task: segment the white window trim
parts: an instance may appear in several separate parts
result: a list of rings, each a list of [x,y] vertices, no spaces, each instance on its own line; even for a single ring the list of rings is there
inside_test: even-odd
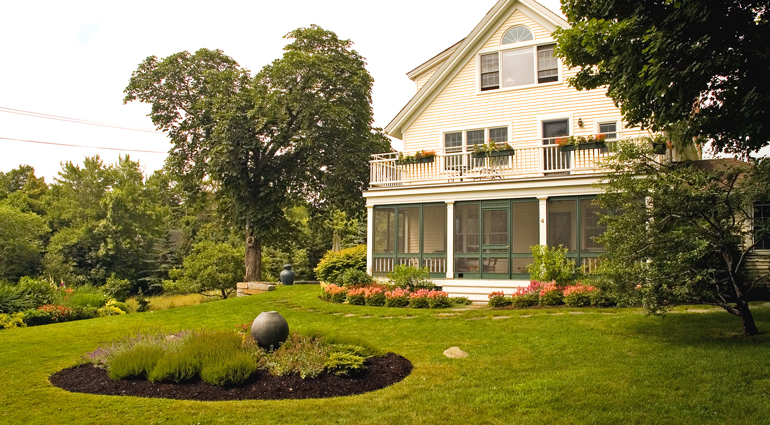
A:
[[[563,85],[563,65],[561,59],[557,57],[558,65],[558,80],[553,82],[537,83],[538,78],[537,55],[537,47],[556,43],[556,40],[536,40],[502,45],[490,48],[481,49],[476,55],[476,68],[475,72],[476,78],[476,95],[483,95],[508,91],[526,89],[534,87],[543,87],[559,85]],[[527,47],[531,47],[535,65],[533,68],[534,80],[536,83],[511,87],[501,87],[494,89],[482,90],[481,85],[481,56],[485,54],[494,53],[499,53],[508,50],[518,49]],[[500,83],[500,87],[502,84],[501,72],[502,62],[502,58],[498,59],[498,76]]]
[[[752,220],[751,231],[751,236],[750,234],[752,244],[756,243],[756,240],[754,236],[755,221],[754,220],[754,207],[751,211]],[[754,252],[761,255],[766,255],[770,254],[770,249],[753,248]],[[770,203],[770,202],[754,202],[753,205],[764,205]]]
[[[494,123],[483,125],[473,125],[443,129],[439,131],[440,150],[445,151],[446,147],[445,144],[445,134],[452,133],[462,132],[462,152],[464,153],[471,152],[468,150],[467,131],[484,130],[484,143],[489,139],[489,129],[507,127],[508,144],[512,141],[512,122],[506,122],[504,123]]]
[[[593,127],[594,131],[592,134],[600,134],[600,124],[616,123],[616,133],[618,137],[615,140],[622,138],[623,127],[621,118],[616,116],[617,117],[601,118],[595,119]]]

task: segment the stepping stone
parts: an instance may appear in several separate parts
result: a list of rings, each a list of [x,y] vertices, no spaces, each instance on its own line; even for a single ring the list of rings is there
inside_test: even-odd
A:
[[[449,358],[465,358],[469,356],[469,354],[465,352],[458,347],[450,347],[443,352],[444,355]]]

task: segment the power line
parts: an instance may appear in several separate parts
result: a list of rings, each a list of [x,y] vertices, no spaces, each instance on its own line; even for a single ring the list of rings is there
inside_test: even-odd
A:
[[[71,147],[88,148],[93,149],[108,150],[130,152],[151,153],[166,154],[169,152],[161,151],[153,151],[147,150],[129,149],[119,148],[103,147],[89,146],[69,144],[48,142],[36,141],[20,139],[1,137],[0,135],[0,139],[5,140],[22,142],[39,144],[60,146]]]
[[[19,110],[10,108],[0,107],[0,112],[15,114],[37,118],[56,120],[79,124],[91,125],[96,126],[143,132],[155,134],[163,134],[163,133],[153,130],[142,129],[127,127],[104,123],[60,116],[27,111]]]

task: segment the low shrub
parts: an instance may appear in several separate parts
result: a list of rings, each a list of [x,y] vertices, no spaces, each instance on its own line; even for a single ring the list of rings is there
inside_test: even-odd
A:
[[[349,269],[344,271],[341,275],[340,279],[340,283],[344,286],[348,287],[352,286],[356,286],[371,285],[373,282],[373,277],[368,274],[364,271],[359,269]]]
[[[73,313],[68,320],[82,320],[89,319],[97,317],[101,317],[97,308],[93,307],[85,307],[81,308],[76,308]]]
[[[517,308],[525,308],[534,306],[539,304],[539,293],[541,289],[541,284],[537,281],[531,281],[528,287],[519,287],[512,295],[511,301],[513,306]]]
[[[32,303],[31,309],[42,305],[49,304],[55,304],[57,300],[57,287],[49,281],[31,278],[25,276],[20,279],[18,287],[25,291]]]
[[[533,256],[533,263],[527,266],[527,270],[530,274],[530,279],[533,281],[545,282],[554,281],[560,286],[564,286],[574,282],[580,270],[572,259],[567,258],[567,249],[561,246],[554,248],[544,245],[535,245],[530,248]]]
[[[434,289],[435,285],[431,282],[430,275],[428,268],[419,268],[412,266],[400,265],[396,265],[392,272],[388,273],[388,277],[390,280],[392,285],[396,287],[413,291],[424,289]]]
[[[54,322],[52,316],[45,310],[30,309],[23,312],[23,320],[26,326],[37,326],[49,324]]]
[[[131,313],[132,311],[131,307],[126,302],[122,302],[113,300],[109,301],[106,306],[110,306],[111,305],[118,308],[124,312],[125,313]]]
[[[173,382],[178,383],[188,381],[196,377],[201,369],[201,363],[199,358],[191,355],[186,351],[171,351],[164,354],[152,368],[148,374],[147,379],[153,382]]]
[[[369,286],[364,288],[364,294],[365,304],[368,306],[385,306],[385,296],[383,288],[378,286]]]
[[[565,287],[563,291],[564,302],[567,306],[574,307],[587,307],[591,305],[591,293],[597,289],[592,286],[583,285],[579,283],[576,285]]]
[[[287,340],[280,349],[276,350],[267,358],[266,365],[270,373],[276,376],[282,376],[292,374],[297,374],[303,379],[310,378],[314,378],[324,372],[327,360],[332,350],[330,345],[324,343],[323,338],[319,337],[311,337],[303,335],[294,332]]]
[[[329,283],[342,284],[341,279],[343,273],[348,270],[356,269],[366,273],[366,263],[367,249],[366,245],[360,245],[345,249],[338,252],[328,251],[321,260],[318,265],[314,270],[318,279]]]
[[[110,305],[103,307],[96,309],[96,315],[99,317],[111,316],[120,315],[126,314],[126,312],[114,305]]]
[[[508,306],[512,304],[512,299],[505,297],[503,291],[497,291],[491,292],[488,296],[488,306],[496,308]]]
[[[468,305],[472,304],[472,301],[467,297],[450,297],[449,300],[450,300],[452,304],[459,305]]]
[[[115,380],[137,378],[147,378],[152,372],[158,362],[164,356],[164,347],[151,341],[140,341],[140,342],[123,350],[120,350],[110,356],[109,362],[108,375],[110,379]]]
[[[24,316],[22,312],[16,312],[18,313],[4,314],[0,314],[0,329],[9,329],[19,327],[24,327],[26,326],[23,320],[23,316]]]
[[[338,303],[342,303],[346,300],[347,288],[333,284],[329,284],[324,287],[322,297],[327,300],[333,302]]]
[[[366,369],[364,365],[365,357],[351,353],[333,351],[328,357],[324,365],[325,370],[330,373],[340,376],[344,376],[353,375],[361,372]]]
[[[121,302],[125,302],[130,295],[134,285],[127,279],[119,279],[115,277],[115,273],[110,276],[112,277],[107,278],[106,282],[102,289],[107,296]]]
[[[451,307],[452,303],[449,299],[448,293],[443,291],[439,291],[431,290],[428,294],[427,298],[428,298],[429,307],[433,309],[444,308]]]
[[[427,296],[430,291],[426,289],[422,289],[409,294],[409,308],[429,308],[430,304]]]
[[[410,302],[409,296],[410,292],[407,290],[399,288],[394,288],[393,290],[385,292],[385,307],[407,307]]]
[[[48,304],[38,307],[37,310],[47,313],[51,320],[52,321],[48,323],[55,322],[63,322],[71,320],[75,317],[73,317],[77,312],[77,310],[71,307],[60,305]]]
[[[145,297],[141,288],[140,287],[137,294],[134,298],[134,300],[137,304],[136,311],[139,312],[145,312],[150,310],[150,300]]]
[[[544,284],[539,294],[539,301],[540,305],[547,306],[553,306],[563,304],[563,297],[561,289],[559,286],[557,286],[555,281]]]
[[[591,301],[591,305],[597,307],[613,307],[617,305],[617,300],[614,296],[607,292],[598,288],[597,290],[591,292],[590,295]]]
[[[346,299],[349,304],[354,305],[364,305],[366,304],[364,296],[365,290],[364,288],[352,288],[347,291],[347,295]]]

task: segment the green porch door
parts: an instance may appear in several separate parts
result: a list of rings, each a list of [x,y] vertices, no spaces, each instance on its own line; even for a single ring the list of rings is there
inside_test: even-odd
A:
[[[481,232],[482,236],[481,253],[481,261],[482,267],[480,268],[481,278],[492,279],[508,279],[510,274],[509,268],[510,258],[510,209],[509,205],[499,206],[487,206],[482,202],[481,215]]]

